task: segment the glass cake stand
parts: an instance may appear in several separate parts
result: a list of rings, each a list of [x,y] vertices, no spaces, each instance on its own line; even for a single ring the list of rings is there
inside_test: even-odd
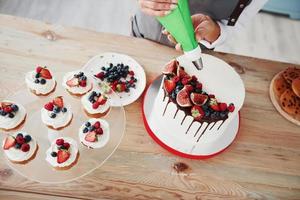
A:
[[[36,157],[26,164],[15,164],[10,162],[6,157],[2,147],[0,156],[4,156],[9,166],[23,176],[31,180],[43,183],[60,183],[72,181],[84,176],[90,173],[105,163],[118,147],[123,137],[126,123],[125,111],[120,102],[118,102],[119,96],[113,92],[109,94],[109,98],[114,100],[113,104],[118,106],[109,108],[110,110],[107,115],[103,117],[110,125],[110,137],[108,142],[104,147],[97,149],[90,149],[80,143],[78,133],[80,126],[90,118],[84,113],[81,103],[80,97],[72,96],[61,86],[63,74],[58,74],[54,73],[57,83],[55,92],[45,97],[40,97],[33,94],[29,90],[25,85],[18,90],[7,96],[4,100],[11,100],[23,105],[27,112],[27,117],[25,123],[19,130],[25,131],[36,139],[39,147]],[[77,143],[79,150],[79,158],[77,163],[71,168],[67,170],[56,170],[45,160],[46,156],[46,150],[50,147],[51,141],[60,136],[65,136],[73,138]],[[41,116],[41,108],[56,96],[63,96],[65,101],[72,105],[73,117],[71,124],[65,128],[59,131],[48,129],[46,125],[42,123]],[[1,142],[9,132],[2,131],[0,135]],[[94,87],[98,87],[96,84]]]

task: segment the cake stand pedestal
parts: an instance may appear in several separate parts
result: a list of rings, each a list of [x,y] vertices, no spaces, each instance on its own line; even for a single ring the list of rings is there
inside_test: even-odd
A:
[[[196,144],[192,143],[187,146],[178,140],[170,134],[168,134],[168,130],[162,127],[158,127],[158,123],[149,120],[153,109],[154,100],[158,94],[163,76],[161,75],[152,82],[148,87],[145,92],[142,107],[143,122],[147,131],[153,140],[166,150],[178,156],[187,158],[196,159],[202,159],[209,158],[223,152],[233,141],[237,135],[239,130],[240,120],[240,113],[236,116],[232,120],[219,139],[212,143],[202,143]]]

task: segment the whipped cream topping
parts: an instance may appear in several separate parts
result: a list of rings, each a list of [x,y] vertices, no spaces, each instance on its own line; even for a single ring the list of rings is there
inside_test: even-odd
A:
[[[84,133],[83,134],[83,130],[85,127],[85,122],[79,129],[79,138],[82,143],[87,146],[93,148],[100,148],[106,145],[109,140],[110,136],[110,131],[108,122],[102,119],[92,118],[87,121],[91,123],[91,125],[95,124],[95,122],[99,121],[103,130],[103,134],[101,135],[97,135],[98,139],[97,141],[93,142],[89,142],[85,140],[85,136],[90,132]]]
[[[19,110],[16,112],[14,117],[13,118],[9,118],[8,115],[4,116],[1,116],[0,114],[0,128],[7,129],[12,129],[18,126],[24,119],[26,115],[26,111],[24,107],[20,104],[13,102],[5,100],[2,102],[5,102],[15,104],[19,107]]]
[[[67,137],[59,137],[52,141],[50,148],[46,151],[46,161],[51,165],[54,167],[66,167],[72,164],[76,159],[78,152],[78,148],[77,143],[74,139]],[[59,164],[57,161],[57,157],[52,157],[51,154],[54,150],[54,152],[58,152],[58,147],[56,144],[56,140],[58,139],[62,139],[70,144],[69,150],[70,154],[70,157],[64,162]]]
[[[28,152],[24,152],[20,149],[18,149],[14,147],[9,148],[8,150],[4,150],[4,152],[8,159],[12,161],[19,162],[25,161],[31,158],[35,152],[37,147],[37,144],[35,139],[31,136],[32,140],[28,143],[30,147],[30,149]],[[18,132],[11,135],[15,137],[16,137],[18,133],[22,133],[25,138],[26,135],[30,135],[28,133],[21,131]],[[3,143],[2,147],[3,145],[4,147],[5,140],[4,138]]]
[[[86,93],[92,89],[93,85],[93,79],[90,74],[81,70],[77,70],[75,71],[69,72],[64,75],[62,85],[63,87],[73,94],[77,94],[81,95]],[[66,83],[67,81],[72,79],[74,76],[74,75],[79,73],[80,72],[84,72],[84,74],[87,78],[86,83],[86,87],[77,86],[73,87],[68,86]]]
[[[35,71],[31,71],[27,73],[26,73],[25,77],[25,81],[27,85],[27,87],[31,89],[31,90],[35,90],[35,93],[38,94],[43,94],[41,95],[47,94],[53,90],[56,84],[54,77],[51,78],[53,79],[46,79],[46,83],[43,85],[39,83],[38,84],[34,82],[36,78],[35,77],[36,73]]]
[[[103,113],[107,111],[109,109],[110,105],[109,99],[107,99],[106,103],[103,105],[101,105],[96,109],[93,108],[93,104],[89,101],[89,97],[93,91],[93,90],[89,92],[82,97],[81,100],[83,106],[86,111],[91,114],[96,114]],[[99,92],[101,91],[94,90],[94,91]]]
[[[59,113],[57,113],[55,118],[51,118],[50,115],[53,111],[49,111],[47,110],[43,107],[41,110],[41,117],[44,124],[51,126],[56,129],[62,127],[66,126],[70,121],[71,120],[73,115],[72,113],[71,104],[66,104],[65,102],[64,107],[67,108],[67,112],[63,113],[61,110]]]

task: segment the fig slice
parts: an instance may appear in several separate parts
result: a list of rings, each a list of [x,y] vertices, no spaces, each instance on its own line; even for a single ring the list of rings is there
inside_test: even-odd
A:
[[[203,105],[207,102],[208,98],[208,96],[204,94],[195,93],[191,93],[190,97],[192,102],[196,105],[202,106]]]
[[[192,104],[190,100],[190,95],[187,89],[185,88],[183,88],[183,89],[179,91],[177,95],[176,100],[179,106],[184,107],[188,107],[192,106]]]
[[[162,72],[163,74],[167,75],[171,74],[175,74],[175,72],[176,72],[179,65],[178,61],[175,59],[173,60],[172,60],[168,63],[166,64]]]

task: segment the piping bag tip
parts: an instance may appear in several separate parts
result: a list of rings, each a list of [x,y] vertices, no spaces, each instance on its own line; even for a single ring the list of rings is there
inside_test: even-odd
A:
[[[194,61],[192,61],[192,62],[197,69],[198,70],[202,70],[203,68],[203,64],[201,56],[200,58]]]

